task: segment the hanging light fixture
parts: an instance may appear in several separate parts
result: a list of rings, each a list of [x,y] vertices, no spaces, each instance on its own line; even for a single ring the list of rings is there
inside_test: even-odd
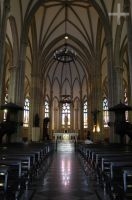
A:
[[[67,2],[65,5],[65,34],[64,41],[65,39],[64,47],[61,49],[55,51],[54,55],[54,59],[58,61],[59,62],[67,63],[74,62],[76,58],[76,53],[73,49],[69,48],[67,42],[69,38],[68,39],[67,28]]]
[[[72,103],[72,99],[71,95],[67,94],[67,79],[66,81],[67,73],[67,66],[65,69],[65,94],[61,95],[61,98],[60,103],[63,103],[61,104],[66,103]]]

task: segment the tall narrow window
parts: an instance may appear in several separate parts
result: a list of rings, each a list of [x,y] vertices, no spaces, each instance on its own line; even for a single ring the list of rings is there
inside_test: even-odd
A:
[[[29,125],[29,100],[27,97],[25,100],[24,108],[24,112],[23,125],[24,127],[28,127]]]
[[[128,98],[127,93],[127,89],[125,87],[124,94],[124,104],[127,105],[128,105]],[[128,111],[125,111],[125,116],[127,122],[128,120]]]
[[[84,102],[83,111],[83,116],[84,128],[88,128],[88,108],[87,101]]]
[[[7,112],[6,108],[4,111],[3,120],[4,122],[6,120]],[[5,104],[9,103],[8,102],[8,94],[6,92],[5,99]]]
[[[62,128],[67,129],[71,128],[70,127],[70,123],[71,119],[70,121],[71,116],[70,105],[70,103],[63,103],[62,106]]]
[[[108,101],[106,97],[105,97],[103,101],[103,121],[104,127],[108,127],[109,117],[108,105]]]
[[[49,117],[49,105],[48,101],[45,101],[44,116],[45,118],[48,117]]]

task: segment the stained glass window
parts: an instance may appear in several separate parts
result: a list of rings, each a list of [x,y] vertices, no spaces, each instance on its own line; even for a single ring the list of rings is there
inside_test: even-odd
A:
[[[70,103],[63,103],[62,106],[62,127],[68,129],[66,128],[70,128],[70,122],[71,114],[70,107]]]
[[[44,114],[45,112],[44,117],[46,117],[44,118],[49,117],[49,105],[48,101],[45,101]]]
[[[7,110],[5,108],[3,118],[4,122],[6,119],[7,114]],[[6,92],[5,99],[5,104],[9,103],[8,102],[8,94]]]
[[[83,111],[83,116],[84,124],[84,128],[88,128],[88,108],[87,101],[84,102]]]
[[[25,100],[24,108],[24,112],[23,125],[24,127],[28,127],[29,125],[29,100],[27,97]]]
[[[108,101],[106,97],[105,97],[103,101],[103,121],[104,127],[108,127],[109,117],[108,105]]]

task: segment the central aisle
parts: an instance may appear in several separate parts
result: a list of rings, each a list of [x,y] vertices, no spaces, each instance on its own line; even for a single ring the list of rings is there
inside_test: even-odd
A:
[[[44,176],[40,178],[36,186],[35,186],[36,191],[32,198],[32,200],[99,200],[98,196],[96,194],[95,189],[96,191],[95,185],[92,185],[92,183],[89,184],[88,177],[87,177],[82,169],[76,154],[73,147],[72,143],[70,148],[68,143],[68,146],[65,144],[63,149],[63,145],[58,147],[58,151],[54,153],[52,162],[47,172]]]

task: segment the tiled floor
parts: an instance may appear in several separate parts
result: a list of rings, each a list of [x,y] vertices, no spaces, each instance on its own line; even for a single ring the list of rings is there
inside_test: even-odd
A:
[[[30,200],[101,200],[105,199],[109,200],[102,195],[103,194],[98,186],[91,176],[86,176],[79,162],[78,156],[74,149],[73,145],[67,144],[60,144],[57,152],[54,153],[51,165],[50,166],[46,173],[41,172],[40,176],[38,178],[33,184],[31,189],[32,193],[32,197],[30,197]],[[24,200],[26,199],[25,197]]]

